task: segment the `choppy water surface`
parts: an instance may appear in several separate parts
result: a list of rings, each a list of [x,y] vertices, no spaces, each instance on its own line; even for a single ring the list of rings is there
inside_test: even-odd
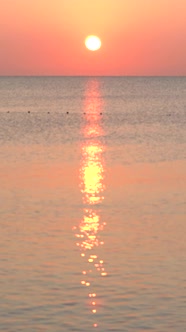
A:
[[[0,330],[9,332],[26,331],[125,331],[185,332],[186,328],[186,226],[185,222],[186,208],[186,78],[180,78],[59,78],[33,78],[0,78],[0,231],[0,281],[1,287],[0,310]]]

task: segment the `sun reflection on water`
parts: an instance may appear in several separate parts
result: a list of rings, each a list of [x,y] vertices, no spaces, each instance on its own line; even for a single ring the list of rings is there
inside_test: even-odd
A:
[[[104,266],[104,261],[99,256],[99,246],[104,245],[104,241],[101,238],[101,231],[105,228],[106,222],[101,221],[100,212],[102,203],[104,199],[104,192],[105,188],[104,183],[104,160],[103,158],[104,146],[101,142],[101,137],[103,134],[103,130],[100,123],[102,114],[103,102],[100,93],[99,81],[95,79],[88,82],[85,99],[84,113],[86,121],[83,130],[84,141],[82,145],[82,160],[79,173],[80,177],[80,186],[84,208],[83,211],[83,217],[76,229],[76,233],[75,235],[77,239],[76,245],[79,247],[81,256],[84,261],[84,268],[82,272],[82,277],[81,284],[89,289],[87,293],[92,314],[96,314],[99,308],[98,303],[99,294],[95,291],[95,287],[98,276],[105,277],[107,273]],[[93,327],[98,327],[97,322],[94,322]]]

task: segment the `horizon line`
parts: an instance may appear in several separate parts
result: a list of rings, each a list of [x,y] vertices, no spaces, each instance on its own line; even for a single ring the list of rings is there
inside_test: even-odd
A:
[[[22,77],[43,77],[50,77],[69,78],[88,78],[98,77],[102,78],[106,77],[110,78],[114,77],[123,78],[154,78],[158,77],[160,78],[166,77],[164,78],[173,77],[186,77],[186,75],[29,75],[25,74],[27,75],[0,75],[0,78],[13,77],[11,78]]]

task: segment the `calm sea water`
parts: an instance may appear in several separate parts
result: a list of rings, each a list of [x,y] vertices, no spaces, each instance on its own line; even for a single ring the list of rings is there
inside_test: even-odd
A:
[[[103,78],[79,77],[6,78],[0,77],[0,274],[0,331],[16,332],[63,331],[121,331],[186,332],[186,150],[186,78]]]

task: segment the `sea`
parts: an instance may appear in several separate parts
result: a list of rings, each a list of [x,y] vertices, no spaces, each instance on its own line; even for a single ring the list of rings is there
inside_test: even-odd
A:
[[[0,332],[89,332],[93,331],[108,332],[186,332],[186,77],[0,77]]]

